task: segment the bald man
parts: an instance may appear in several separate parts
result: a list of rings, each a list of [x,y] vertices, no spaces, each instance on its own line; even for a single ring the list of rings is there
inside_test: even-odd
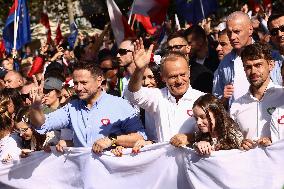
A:
[[[253,43],[252,37],[253,29],[251,21],[248,15],[240,11],[236,11],[231,14],[227,17],[226,25],[227,33],[230,43],[233,49],[228,55],[224,57],[214,75],[213,88],[213,94],[223,100],[224,104],[230,107],[231,103],[235,100],[244,95],[247,91],[249,87],[249,83],[246,78],[245,71],[244,73],[243,64],[240,55],[244,47]]]
[[[19,72],[15,71],[11,71],[7,72],[7,73],[4,78],[5,86],[7,88],[14,88],[18,89],[22,87],[24,84],[24,80],[22,76]]]

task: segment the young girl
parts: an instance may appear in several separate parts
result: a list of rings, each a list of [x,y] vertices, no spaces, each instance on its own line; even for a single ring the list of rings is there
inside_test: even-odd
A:
[[[196,120],[198,131],[191,135],[178,134],[171,139],[171,143],[175,146],[180,146],[186,144],[191,146],[195,148],[197,152],[203,155],[209,155],[213,149],[214,151],[221,150],[238,149],[241,147],[241,143],[243,139],[243,136],[238,126],[229,115],[226,111],[220,100],[214,96],[210,94],[205,94],[197,99],[193,105],[193,113]],[[180,141],[184,141],[186,137],[186,143]]]
[[[22,144],[23,150],[38,151],[43,150],[45,146],[53,142],[53,135],[49,136],[48,134],[44,135],[41,135],[34,130],[35,129],[30,126],[29,117],[29,108],[27,107],[23,107],[18,110],[16,115],[15,118],[15,126],[16,130],[19,134],[22,139]]]
[[[1,96],[4,98],[0,98],[0,160],[2,163],[6,163],[11,162],[14,160],[18,160],[21,153],[21,151],[17,146],[17,144],[15,140],[10,136],[13,129],[13,122],[10,116],[8,111],[9,105],[11,102],[10,98]]]

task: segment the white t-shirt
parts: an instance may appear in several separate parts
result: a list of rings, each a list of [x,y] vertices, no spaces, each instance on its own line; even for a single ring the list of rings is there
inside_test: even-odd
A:
[[[17,147],[17,143],[16,142],[13,138],[8,135],[9,136],[6,136],[0,140],[0,162],[1,160],[3,164],[4,163],[6,162],[3,160],[7,159],[5,160],[9,159],[8,163],[9,162],[14,160],[18,160],[21,153],[21,149]]]
[[[193,116],[192,107],[196,99],[205,94],[206,93],[201,92],[190,87],[180,100],[176,104],[176,99],[170,93],[167,88],[160,89],[156,88],[146,88],[142,87],[139,91],[133,93],[128,90],[125,91],[125,95],[131,104],[135,104],[149,112],[154,114],[154,118],[157,134],[158,142],[162,142],[169,141],[175,134],[182,133],[192,133],[196,130],[195,126],[196,122]]]
[[[230,111],[232,117],[239,125],[241,130],[244,135],[244,138],[255,140],[261,137],[270,137],[270,130],[269,126],[272,114],[278,106],[284,105],[284,101],[283,94],[284,91],[282,87],[274,84],[271,80],[263,97],[260,101],[254,97],[253,97],[251,93],[249,92],[240,98],[235,101],[232,105]]]

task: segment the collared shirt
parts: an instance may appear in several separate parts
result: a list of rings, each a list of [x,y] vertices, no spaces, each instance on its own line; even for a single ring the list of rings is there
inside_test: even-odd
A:
[[[232,105],[230,111],[232,118],[239,124],[240,128],[244,135],[244,138],[253,139],[253,140],[258,139],[261,137],[270,137],[270,130],[269,126],[272,114],[276,108],[284,104],[283,92],[284,92],[282,87],[274,84],[271,80],[261,100],[259,100],[252,95],[250,91],[240,98],[235,101]]]
[[[196,129],[196,122],[193,116],[192,106],[196,99],[206,93],[201,92],[190,87],[180,100],[176,104],[176,100],[174,96],[172,96],[167,88],[160,89],[156,88],[147,88],[143,87],[138,91],[133,93],[128,90],[124,93],[127,97],[131,104],[135,104],[144,109],[148,112],[153,114],[154,119],[157,133],[158,142],[162,142],[169,141],[175,134],[182,133],[193,133]]]
[[[215,73],[214,72],[213,89],[213,93],[216,97],[221,98],[223,95],[224,90],[225,86],[229,84],[233,84],[234,86],[234,93],[230,101],[229,106],[232,103],[237,99],[245,94],[248,90],[250,84],[249,83],[246,77],[243,66],[243,63],[240,56],[239,57],[233,49],[229,54],[224,57]],[[275,65],[274,69],[270,72],[270,78],[272,79],[273,83],[277,85],[282,85],[281,68],[282,63],[280,63],[280,61],[276,61],[280,58],[279,57],[275,51],[272,51],[272,56],[275,61]]]
[[[284,106],[283,106],[276,108],[276,109],[273,113],[271,119],[270,125],[271,139],[273,143],[284,139]],[[284,98],[284,94],[283,92],[283,97],[281,98]]]
[[[85,101],[79,99],[73,100],[63,107],[47,115],[45,122],[38,131],[42,133],[52,130],[66,128],[71,128],[74,133],[74,147],[91,147],[95,141],[99,139],[109,135],[113,133],[117,135],[126,134],[133,132],[139,132],[143,136],[145,136],[143,127],[142,123],[139,118],[135,111],[127,101],[121,98],[110,95],[103,92],[99,98],[94,104],[92,108],[88,108]]]
[[[273,50],[272,53],[272,57],[275,62],[275,66],[273,70],[271,71],[270,75],[273,82],[278,85],[282,86],[283,81],[282,80],[281,69],[282,63],[284,60],[284,56],[280,56],[282,55],[278,52],[280,51]]]
[[[247,81],[245,73],[243,68],[243,64],[241,59],[240,56],[239,57],[233,49],[229,54],[227,54],[221,62],[218,68],[215,72],[214,74],[213,87],[213,93],[216,97],[221,98],[223,95],[224,90],[225,86],[229,84],[233,84],[234,86],[234,93],[230,101],[229,106],[236,99],[240,97],[246,93],[249,87],[249,82]]]

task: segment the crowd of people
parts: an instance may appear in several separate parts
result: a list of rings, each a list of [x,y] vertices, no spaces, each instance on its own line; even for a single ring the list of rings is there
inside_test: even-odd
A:
[[[241,11],[235,11],[222,20],[214,33],[202,25],[195,25],[179,30],[167,30],[167,40],[161,45],[147,36],[125,39],[119,44],[110,39],[109,24],[99,36],[93,37],[80,33],[73,49],[65,39],[57,46],[43,41],[37,54],[27,45],[22,53],[14,50],[11,54],[3,54],[1,59],[0,80],[0,155],[1,162],[8,162],[29,156],[30,152],[43,150],[48,153],[51,146],[56,146],[57,151],[64,152],[66,147],[92,147],[93,153],[101,153],[105,150],[110,150],[115,156],[123,156],[123,148],[133,148],[133,153],[137,153],[146,145],[161,142],[168,142],[177,147],[188,146],[195,149],[201,155],[210,155],[212,151],[236,149],[249,150],[259,146],[265,147],[284,138],[284,92],[283,88],[284,68],[284,12],[273,12],[268,17],[264,18]]]

